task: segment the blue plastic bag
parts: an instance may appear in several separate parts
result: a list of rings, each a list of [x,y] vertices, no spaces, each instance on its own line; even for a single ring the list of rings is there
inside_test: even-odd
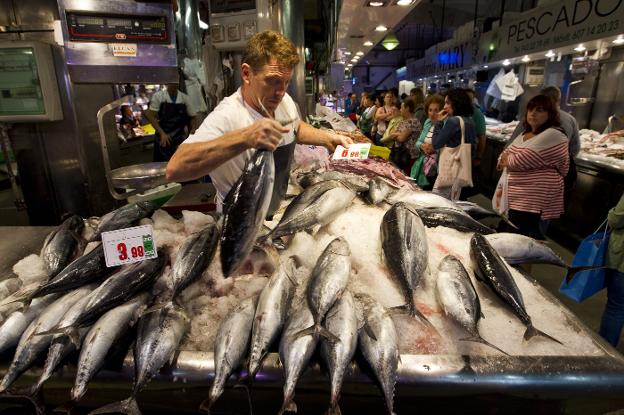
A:
[[[583,240],[579,246],[572,262],[572,267],[587,266],[603,267],[595,269],[578,272],[571,281],[567,282],[565,278],[562,282],[559,291],[564,295],[577,302],[581,302],[586,299],[605,288],[605,281],[606,269],[604,268],[609,239],[608,224],[605,228],[603,232],[597,232],[606,224],[606,220],[596,232],[590,235]]]

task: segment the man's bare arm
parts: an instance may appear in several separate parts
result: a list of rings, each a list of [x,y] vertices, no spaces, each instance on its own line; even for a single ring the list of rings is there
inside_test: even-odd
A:
[[[302,121],[300,122],[297,134],[297,139],[298,143],[303,144],[323,146],[327,148],[330,151],[334,151],[337,145],[341,145],[345,147],[354,142],[349,137],[334,133],[330,131],[317,129]]]

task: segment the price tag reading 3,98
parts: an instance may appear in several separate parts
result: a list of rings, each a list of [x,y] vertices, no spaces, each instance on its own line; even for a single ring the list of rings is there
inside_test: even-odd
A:
[[[152,225],[144,225],[119,230],[102,233],[102,242],[104,250],[106,265],[109,267],[134,263],[148,259],[152,259],[157,257],[153,235]]]
[[[367,159],[370,151],[371,145],[370,143],[355,143],[349,145],[348,148],[338,145],[335,150],[333,156],[333,160],[358,160]]]

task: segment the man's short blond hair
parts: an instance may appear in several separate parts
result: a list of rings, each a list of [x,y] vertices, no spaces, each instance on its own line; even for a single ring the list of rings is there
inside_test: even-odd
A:
[[[275,31],[264,31],[254,35],[248,42],[243,55],[242,63],[247,63],[251,67],[253,71],[258,71],[272,59],[274,59],[281,64],[292,68],[300,62],[300,58],[294,45],[290,40],[280,33]]]

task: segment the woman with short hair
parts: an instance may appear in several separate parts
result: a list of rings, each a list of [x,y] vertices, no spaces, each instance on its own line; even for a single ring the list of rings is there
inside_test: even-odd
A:
[[[419,136],[422,128],[420,121],[415,117],[416,106],[415,101],[408,97],[401,103],[400,115],[402,116],[402,120],[398,122],[396,126],[389,135],[391,140],[395,140],[392,148],[390,157],[392,161],[409,176],[412,165],[420,153],[416,145]]]

